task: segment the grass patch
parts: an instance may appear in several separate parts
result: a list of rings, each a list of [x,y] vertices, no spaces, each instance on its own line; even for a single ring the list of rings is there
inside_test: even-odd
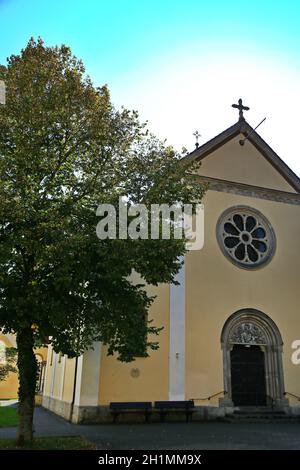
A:
[[[17,410],[15,407],[5,406],[1,406],[0,409],[0,427],[6,427],[17,426],[19,422],[19,418]]]
[[[33,450],[91,450],[95,449],[94,444],[84,438],[80,437],[46,437],[44,438],[35,438],[32,444],[22,447],[22,449]],[[15,440],[7,439],[0,439],[0,450],[16,450],[20,449],[16,444]]]

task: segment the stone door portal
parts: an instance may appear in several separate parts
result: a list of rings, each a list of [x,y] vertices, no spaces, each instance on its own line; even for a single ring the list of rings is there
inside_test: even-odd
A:
[[[263,312],[250,308],[240,310],[231,315],[225,323],[221,335],[221,342],[223,353],[224,379],[224,386],[225,396],[220,401],[220,406],[249,406],[253,405],[260,406],[268,405],[277,406],[289,406],[284,394],[284,383],[282,359],[282,350],[283,342],[279,331],[273,320]]]

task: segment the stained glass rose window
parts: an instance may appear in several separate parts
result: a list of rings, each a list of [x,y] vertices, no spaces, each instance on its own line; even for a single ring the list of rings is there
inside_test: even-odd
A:
[[[252,208],[245,206],[236,206],[225,211],[218,220],[217,227],[217,237],[220,247],[225,255],[234,263],[245,268],[253,268],[261,266],[270,260],[274,254],[276,243],[275,235],[272,226],[263,214]]]

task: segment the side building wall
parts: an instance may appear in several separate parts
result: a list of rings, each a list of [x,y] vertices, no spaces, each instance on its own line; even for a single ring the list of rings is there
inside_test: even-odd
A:
[[[149,358],[136,358],[132,363],[122,363],[114,356],[107,356],[107,348],[98,343],[94,344],[93,350],[87,351],[84,355],[77,359],[70,359],[55,353],[50,345],[46,373],[43,401],[43,406],[74,422],[105,420],[108,405],[112,401],[142,401],[167,400],[169,392],[169,332],[170,286],[163,284],[156,287],[147,287],[148,294],[157,296],[149,311],[149,318],[155,326],[164,328],[158,337],[154,336],[151,340],[159,342],[159,350],[150,352]],[[103,417],[98,415],[104,413]]]

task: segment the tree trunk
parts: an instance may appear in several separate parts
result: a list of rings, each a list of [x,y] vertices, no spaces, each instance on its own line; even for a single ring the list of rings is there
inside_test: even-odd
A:
[[[17,440],[17,444],[21,446],[32,441],[33,437],[33,419],[35,400],[35,394],[37,370],[37,362],[33,350],[34,342],[32,329],[29,327],[18,331],[17,336],[18,362],[19,376],[19,416],[20,420]]]

